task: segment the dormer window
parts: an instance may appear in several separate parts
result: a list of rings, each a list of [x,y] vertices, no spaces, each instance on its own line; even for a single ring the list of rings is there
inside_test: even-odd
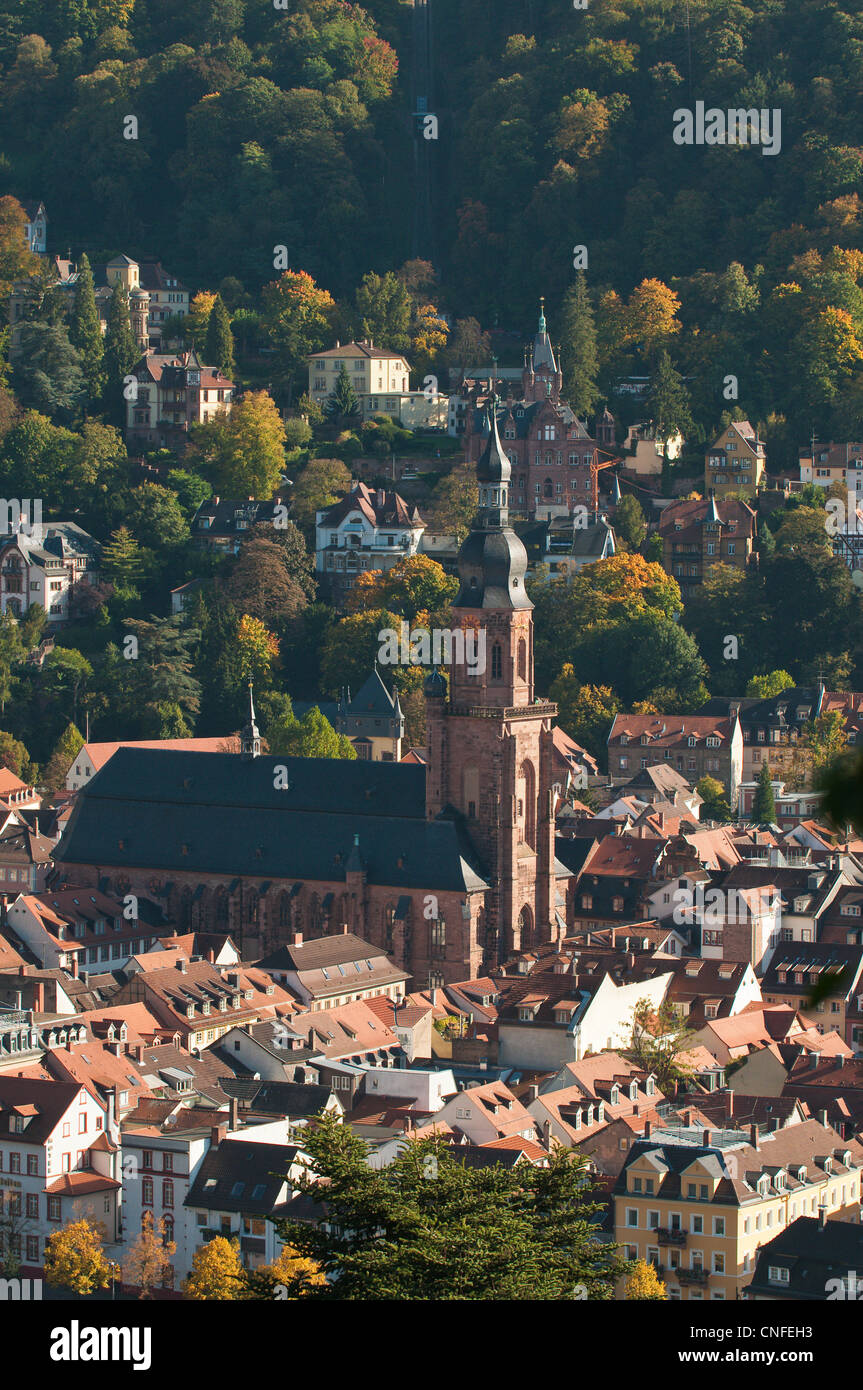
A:
[[[616,1084],[612,1086],[610,1096],[610,1103],[614,1106],[618,1105],[620,1100],[620,1095],[619,1088]]]
[[[638,1092],[638,1083],[635,1079],[631,1081],[629,1089],[629,1097],[630,1101],[634,1102],[637,1100]]]

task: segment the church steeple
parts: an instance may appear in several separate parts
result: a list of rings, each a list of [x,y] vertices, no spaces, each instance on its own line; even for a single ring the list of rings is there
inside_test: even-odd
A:
[[[457,561],[460,586],[453,608],[512,610],[532,608],[524,586],[527,563],[527,554],[524,545],[509,524],[508,501],[511,465],[501,445],[496,416],[497,397],[492,396],[487,416],[488,439],[476,468],[479,491],[479,506],[468,536],[461,546]]]
[[[244,759],[251,759],[259,756],[261,751],[261,743],[259,730],[257,725],[253,699],[253,684],[250,678],[248,685],[249,698],[248,713],[248,719],[241,736],[241,752]]]

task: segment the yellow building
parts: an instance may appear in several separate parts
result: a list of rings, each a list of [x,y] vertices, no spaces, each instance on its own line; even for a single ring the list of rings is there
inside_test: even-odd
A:
[[[718,500],[730,493],[753,494],[761,488],[766,462],[766,450],[749,421],[733,421],[720,435],[707,451],[705,458],[705,492],[713,490]]]
[[[402,354],[377,348],[369,340],[360,343],[336,344],[334,348],[320,352],[308,358],[309,376],[309,396],[321,406],[334,389],[342,367],[346,369],[354,391],[361,400],[366,396],[382,398],[386,396],[399,397],[409,392],[410,367]],[[389,412],[385,408],[385,401],[381,399],[378,413],[397,413],[396,408]]]
[[[856,1139],[843,1140],[832,1128],[813,1119],[765,1134],[750,1126],[749,1138],[735,1130],[710,1131],[694,1127],[666,1128],[634,1144],[613,1191],[615,1238],[625,1256],[653,1262],[673,1301],[736,1300],[753,1275],[757,1250],[798,1217],[825,1214],[827,1219],[856,1222],[860,1219],[863,1146]]]

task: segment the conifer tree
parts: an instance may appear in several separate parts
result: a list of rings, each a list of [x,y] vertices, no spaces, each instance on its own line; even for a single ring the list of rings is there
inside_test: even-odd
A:
[[[90,400],[96,400],[101,396],[105,382],[103,367],[104,345],[99,316],[95,300],[93,276],[88,258],[83,253],[79,268],[74,308],[72,313],[69,334],[71,342],[80,352]]]
[[[765,762],[762,766],[758,779],[753,806],[752,816],[754,821],[759,824],[766,823],[774,823],[776,818],[776,811],[769,764]]]
[[[113,287],[108,313],[107,328],[104,342],[103,371],[105,379],[104,398],[117,419],[123,419],[123,379],[129,372],[140,354],[131,326],[128,297],[125,289],[118,280]]]
[[[562,305],[561,340],[562,346],[563,396],[577,416],[584,417],[591,413],[599,397],[597,386],[598,362],[595,322],[584,273],[580,271],[575,283],[567,292]]]
[[[204,358],[207,365],[216,367],[228,377],[232,377],[235,370],[234,343],[229,314],[221,297],[217,296],[209,315],[204,351]]]
[[[69,722],[57,743],[46,767],[43,780],[46,787],[52,793],[60,790],[63,786],[71,764],[84,743],[84,739],[75,725]]]
[[[342,366],[334,388],[324,404],[324,410],[327,417],[334,422],[358,418],[360,412],[359,401],[349,378],[346,368]]]

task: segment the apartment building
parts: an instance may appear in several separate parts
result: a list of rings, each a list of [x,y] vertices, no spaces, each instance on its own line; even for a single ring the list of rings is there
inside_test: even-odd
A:
[[[85,1084],[0,1074],[0,1246],[0,1258],[10,1256],[21,1261],[21,1276],[29,1278],[41,1276],[46,1242],[53,1233],[83,1217],[104,1227],[106,1247],[119,1239],[119,1179],[117,1169],[118,1146],[110,1136],[114,1118]]]
[[[826,1219],[855,1223],[860,1219],[863,1146],[856,1139],[842,1140],[832,1128],[813,1119],[763,1134],[752,1124],[748,1141],[740,1130],[710,1130],[691,1126],[663,1129],[657,1139],[647,1135],[632,1146],[613,1191],[615,1239],[630,1259],[640,1258],[653,1263],[672,1300],[720,1301],[738,1298],[753,1276],[759,1248],[800,1217],[823,1213]]]
[[[714,491],[718,500],[731,493],[753,495],[761,488],[766,464],[766,449],[748,420],[731,422],[710,446],[705,455],[704,486],[706,492]]]

